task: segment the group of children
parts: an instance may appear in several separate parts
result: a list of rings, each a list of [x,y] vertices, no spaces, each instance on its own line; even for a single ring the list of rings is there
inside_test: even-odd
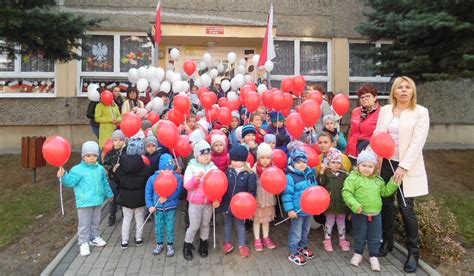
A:
[[[171,155],[168,149],[159,142],[148,128],[152,125],[144,121],[140,133],[127,140],[119,129],[112,133],[113,149],[104,156],[103,163],[105,170],[98,164],[99,150],[97,143],[90,141],[84,143],[82,150],[83,161],[66,173],[61,167],[57,177],[63,177],[64,185],[75,189],[79,223],[78,232],[81,256],[90,254],[89,245],[105,246],[106,242],[99,236],[100,208],[105,199],[110,199],[111,211],[109,226],[115,223],[117,205],[122,206],[123,217],[121,243],[121,249],[127,249],[129,242],[131,220],[135,217],[136,226],[135,241],[136,246],[143,245],[142,231],[145,218],[154,217],[156,245],[153,254],[158,255],[166,248],[167,257],[175,255],[174,227],[176,223],[176,213],[182,192],[186,192],[186,231],[182,254],[187,261],[193,259],[194,239],[199,230],[198,254],[202,257],[208,256],[210,226],[214,209],[217,216],[223,214],[224,226],[224,238],[223,250],[226,255],[233,251],[232,228],[235,224],[239,253],[243,258],[251,255],[246,233],[246,221],[235,217],[230,207],[231,197],[240,192],[247,192],[256,197],[257,209],[253,217],[254,248],[257,252],[278,247],[270,236],[270,224],[276,217],[276,208],[279,199],[291,222],[288,237],[289,254],[288,259],[296,265],[303,265],[316,256],[308,246],[308,238],[312,216],[301,210],[301,195],[310,186],[321,185],[329,191],[332,201],[325,215],[324,237],[323,246],[327,252],[333,251],[331,238],[333,226],[337,225],[340,246],[343,251],[350,251],[350,243],[346,240],[345,221],[349,214],[352,221],[355,252],[351,260],[352,265],[358,266],[362,260],[362,254],[366,243],[368,244],[371,268],[375,271],[381,270],[377,259],[381,237],[381,196],[390,196],[399,187],[391,181],[386,185],[377,172],[377,156],[368,149],[360,154],[353,170],[350,160],[343,153],[346,143],[344,136],[337,126],[337,117],[328,114],[322,119],[324,128],[316,132],[309,131],[298,142],[291,138],[284,126],[284,117],[281,113],[273,111],[269,113],[261,107],[247,118],[247,112],[232,111],[232,121],[228,127],[208,122],[202,112],[190,116],[180,128],[181,134],[188,134],[194,150],[190,157],[182,158]],[[279,197],[266,191],[261,185],[260,177],[265,170],[273,166],[272,155],[275,148],[281,149],[288,154],[288,165],[286,169],[287,186]],[[228,178],[228,188],[222,199],[211,201],[205,194],[203,181],[205,174],[214,169],[222,170]],[[178,184],[176,191],[170,197],[161,197],[154,191],[154,184],[157,177],[165,173],[174,175]],[[321,152],[322,164],[314,168],[309,167],[307,154],[303,147],[304,142],[317,143]],[[137,136],[143,145],[129,144]],[[151,165],[146,164],[141,155],[146,155]],[[219,129],[218,133],[210,133],[212,129]],[[249,159],[256,160],[252,167]],[[168,114],[164,113],[161,118],[166,119]]]

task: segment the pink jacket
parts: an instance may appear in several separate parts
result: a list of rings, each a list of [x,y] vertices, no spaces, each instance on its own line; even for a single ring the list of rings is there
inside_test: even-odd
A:
[[[211,157],[212,162],[222,171],[225,173],[228,168],[230,164],[230,158],[228,154],[227,149],[223,149],[225,150],[221,153],[215,153],[213,150]]]
[[[212,162],[206,165],[199,163],[196,159],[192,159],[188,164],[184,176],[184,187],[188,192],[187,198],[188,202],[196,204],[210,204],[210,202],[205,194],[203,187],[203,181],[204,175],[209,171],[213,169],[218,169]],[[205,174],[199,179],[201,181],[197,181],[195,177],[202,173],[201,172]]]
[[[379,106],[375,112],[369,114],[365,120],[361,121],[360,118],[362,107],[358,107],[353,110],[351,118],[350,130],[347,143],[346,154],[352,157],[357,157],[357,142],[360,140],[370,140],[371,137],[376,127],[381,107]]]

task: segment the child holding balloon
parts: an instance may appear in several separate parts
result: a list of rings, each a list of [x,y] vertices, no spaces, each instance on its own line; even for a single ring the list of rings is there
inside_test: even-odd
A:
[[[64,186],[74,188],[76,202],[76,206],[78,214],[78,243],[80,246],[80,252],[81,256],[85,256],[90,255],[90,245],[102,247],[107,244],[100,236],[99,226],[101,219],[101,206],[106,199],[112,200],[114,195],[108,183],[104,167],[96,163],[99,155],[99,147],[97,143],[93,141],[87,141],[82,146],[82,150],[81,155],[82,159],[81,163],[73,167],[68,174],[61,166],[57,173],[58,178],[62,178],[62,182]]]
[[[177,167],[172,156],[167,153],[160,155],[159,168],[147,181],[145,195],[146,206],[150,213],[155,213],[155,236],[157,244],[152,253],[156,255],[160,254],[164,248],[164,233],[166,229],[167,246],[166,247],[166,256],[171,257],[175,255],[174,240],[174,228],[176,221],[176,212],[179,202],[179,196],[181,192],[183,184],[181,175],[175,171]],[[159,175],[165,173],[172,173],[176,178],[178,185],[176,189],[172,195],[168,197],[160,196],[155,188],[155,181]]]
[[[332,135],[334,143],[336,148],[341,151],[345,151],[346,150],[347,142],[345,138],[343,133],[336,127],[336,117],[333,115],[325,115],[323,118],[323,124],[324,126],[323,131],[324,131]]]
[[[228,153],[226,139],[228,138],[224,135],[218,134],[214,134],[211,138],[211,144],[212,148],[211,159],[212,161],[221,171],[226,172],[226,171],[230,164],[230,159]]]

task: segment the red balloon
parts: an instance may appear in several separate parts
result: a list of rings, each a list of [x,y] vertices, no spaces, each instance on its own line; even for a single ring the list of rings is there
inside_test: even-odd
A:
[[[292,95],[288,93],[283,93],[284,100],[285,106],[284,110],[285,109],[291,109],[291,108],[293,104],[294,100]]]
[[[219,107],[226,107],[228,102],[228,99],[226,97],[222,97],[218,99],[218,103]]]
[[[213,169],[206,173],[203,180],[203,188],[206,195],[210,201],[221,200],[227,190],[228,186],[228,181],[227,177],[225,173],[217,169]]]
[[[189,140],[189,136],[187,135],[180,135],[174,147],[174,153],[179,156],[184,158],[189,156],[193,151],[192,146]]]
[[[120,128],[126,137],[131,137],[137,133],[141,128],[141,120],[139,116],[133,113],[129,114],[123,118],[120,124]]]
[[[101,99],[103,104],[107,106],[111,105],[114,101],[112,92],[111,92],[108,90],[104,90],[101,94]]]
[[[299,111],[304,122],[307,127],[310,127],[315,125],[319,119],[321,114],[320,107],[320,105],[314,100],[309,99],[311,100],[305,100],[301,105]]]
[[[240,100],[236,99],[238,100],[229,100],[227,103],[227,107],[232,110],[237,110],[239,109],[241,104]]]
[[[370,145],[373,150],[377,155],[382,157],[386,159],[390,159],[393,155],[395,150],[395,143],[393,139],[389,134],[383,132],[380,132],[373,134],[371,138],[370,139]]]
[[[315,100],[318,104],[319,105],[321,105],[323,98],[321,92],[320,92],[316,90],[311,90],[306,97],[306,99],[311,99]]]
[[[298,139],[302,134],[304,130],[305,126],[304,122],[300,114],[298,113],[292,113],[287,116],[285,120],[287,129],[290,134],[294,139]]]
[[[251,168],[253,167],[255,163],[255,159],[253,155],[254,154],[248,153],[248,157],[246,161],[248,164],[249,162],[249,164]]]
[[[348,111],[350,107],[350,103],[348,98],[346,95],[342,94],[338,94],[333,98],[332,105],[334,110],[338,115],[342,116]]]
[[[257,91],[257,86],[254,82],[248,81],[250,82],[247,82],[243,85],[246,86],[247,86],[251,88],[251,91]]]
[[[200,88],[199,88],[197,92],[199,100],[200,98],[201,100],[202,95],[205,93],[209,92],[208,88],[206,87],[202,87]]]
[[[218,112],[218,107],[214,105],[209,109],[208,109],[205,111],[206,115],[206,120],[209,122],[213,122],[217,120]]]
[[[181,112],[181,113],[185,113],[190,110],[191,103],[189,98],[185,95],[181,94],[179,94],[175,96],[173,100],[174,109]]]
[[[285,93],[278,92],[274,92],[272,95],[272,106],[275,110],[280,111],[284,110],[286,108],[285,97],[282,95]]]
[[[322,153],[321,149],[320,149],[318,144],[317,143],[313,143],[311,147],[315,150],[318,155],[320,155]]]
[[[248,93],[245,99],[245,104],[247,108],[247,110],[251,113],[255,112],[260,105],[260,97],[258,93],[253,91],[252,91]]]
[[[285,170],[286,166],[287,166],[288,158],[286,154],[283,150],[278,149],[274,149],[272,152],[272,160],[276,167],[277,166],[279,168],[283,170]]]
[[[288,78],[284,78],[281,83],[281,90],[284,92],[288,93],[293,90],[293,82],[291,77],[286,77]]]
[[[279,168],[273,167],[264,170],[260,178],[261,183],[264,190],[275,195],[282,193],[285,190],[287,182],[285,173]]]
[[[305,78],[303,76],[299,75],[297,76],[295,76],[292,80],[293,94],[298,97],[301,96],[301,95],[305,88],[306,84]]]
[[[183,68],[184,70],[188,76],[190,76],[194,73],[196,69],[196,65],[194,61],[188,60],[184,62]]]
[[[177,127],[173,122],[166,120],[160,120],[160,121],[157,126],[155,131],[155,135],[161,144],[162,144],[169,148],[173,148],[177,141],[179,134],[179,132]]]
[[[284,116],[288,116],[291,112],[291,109],[289,108],[287,108],[281,111],[281,112]]]
[[[109,151],[113,149],[113,143],[112,139],[109,139],[105,142],[102,152],[104,155],[105,156]]]
[[[217,110],[217,118],[219,122],[223,125],[227,126],[231,124],[232,118],[231,110],[228,108],[226,107],[222,107]]]
[[[71,146],[69,142],[64,138],[60,136],[51,136],[44,142],[42,148],[42,152],[43,156],[47,162],[53,166],[62,167],[68,161],[71,154]]]
[[[230,207],[231,210],[233,215],[238,218],[243,220],[252,218],[255,213],[257,207],[257,203],[255,197],[251,194],[247,192],[239,192],[233,196],[231,200]]]
[[[168,116],[168,120],[172,122],[177,126],[180,126],[183,122],[184,124],[185,119],[184,114],[174,109],[172,109],[167,113]]]
[[[321,186],[311,186],[304,191],[301,197],[301,207],[302,211],[308,214],[315,215],[319,215],[323,213],[328,209],[330,202],[330,196],[327,190]]]
[[[264,91],[261,96],[263,105],[267,108],[270,109],[272,109],[272,96],[273,92],[269,90],[265,91]]]
[[[217,95],[213,92],[205,92],[207,93],[203,93],[201,99],[200,97],[201,103],[205,109],[209,109],[212,108],[213,105],[216,104],[217,100]]]
[[[308,159],[308,166],[311,168],[313,168],[319,165],[320,163],[320,158],[318,154],[315,149],[306,144],[303,147],[307,155]]]
[[[157,194],[161,197],[168,197],[170,196],[177,190],[178,184],[177,180],[174,174],[169,172],[161,172],[156,178],[154,182],[154,189],[156,194]]]
[[[140,156],[142,157],[144,163],[150,166],[151,164],[150,160],[149,159],[149,158],[144,155]]]
[[[251,90],[253,89],[249,86],[245,85],[240,88],[240,94],[241,98],[245,101],[246,97],[248,94],[249,93],[253,91],[254,93],[255,91],[256,90]]]
[[[152,111],[147,115],[146,119],[150,121],[152,124],[153,125],[158,122],[160,118],[159,114],[156,113]]]

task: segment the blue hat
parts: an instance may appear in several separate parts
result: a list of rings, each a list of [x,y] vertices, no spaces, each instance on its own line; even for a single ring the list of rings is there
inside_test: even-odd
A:
[[[165,169],[175,170],[176,166],[175,162],[173,158],[170,154],[164,153],[166,154],[162,154],[159,161],[159,170],[167,170]]]
[[[377,158],[376,154],[369,150],[364,150],[358,155],[357,160],[357,165],[358,165],[363,162],[367,162],[365,161],[371,162],[376,165],[377,165]]]
[[[242,127],[242,137],[243,139],[246,135],[250,134],[254,134],[255,136],[256,132],[256,128],[251,124],[247,124]]]
[[[246,147],[242,145],[235,145],[230,149],[229,154],[230,160],[235,161],[246,161],[248,157],[248,151]]]
[[[306,153],[303,149],[297,148],[290,152],[290,155],[288,160],[288,164],[291,166],[300,161],[302,161],[306,163],[308,162],[308,158]]]
[[[270,118],[272,122],[283,121],[284,121],[284,115],[282,113],[274,111],[273,111],[271,112],[270,113]]]

